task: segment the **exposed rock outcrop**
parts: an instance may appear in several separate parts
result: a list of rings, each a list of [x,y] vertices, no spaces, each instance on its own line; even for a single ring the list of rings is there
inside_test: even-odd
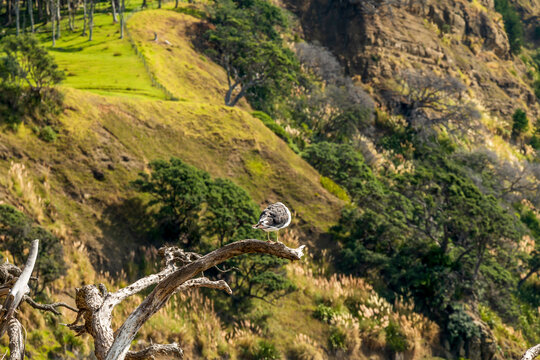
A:
[[[289,0],[286,4],[300,19],[305,37],[310,41],[318,42],[330,49],[340,60],[350,75],[376,88],[388,86],[404,69],[420,68],[444,75],[450,75],[460,79],[472,90],[472,95],[483,108],[505,119],[518,107],[527,107],[533,117],[538,115],[536,98],[527,82],[527,66],[511,54],[508,40],[501,17],[494,9],[494,0],[469,1],[461,0],[437,1],[433,0],[411,1],[400,6],[380,6],[376,12],[366,10],[362,1],[308,0]]]

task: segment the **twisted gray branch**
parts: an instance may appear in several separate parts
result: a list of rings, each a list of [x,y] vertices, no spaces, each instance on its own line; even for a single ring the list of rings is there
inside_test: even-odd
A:
[[[540,344],[537,344],[526,351],[521,360],[531,360],[535,359],[539,354],[540,356]]]

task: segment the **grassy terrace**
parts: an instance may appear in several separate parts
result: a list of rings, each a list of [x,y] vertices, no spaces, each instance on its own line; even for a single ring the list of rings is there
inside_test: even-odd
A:
[[[61,37],[56,42],[56,46],[52,48],[51,31],[51,24],[37,26],[36,30],[39,37],[47,47],[67,76],[63,85],[104,95],[117,95],[143,97],[157,99],[165,99],[165,94],[152,85],[151,79],[141,60],[135,52],[127,38],[120,39],[120,29],[118,23],[113,23],[110,11],[110,3],[107,4],[98,4],[94,17],[94,28],[93,41],[88,41],[88,28],[86,36],[82,36],[83,22],[82,14],[76,15],[76,27],[74,32],[69,30],[66,17],[61,22]],[[128,1],[126,5],[126,16],[138,6],[140,2]],[[149,2],[150,7],[154,3]]]

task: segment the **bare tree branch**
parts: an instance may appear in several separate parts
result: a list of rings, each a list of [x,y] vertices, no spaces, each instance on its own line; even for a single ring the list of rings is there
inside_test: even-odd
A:
[[[289,248],[282,243],[270,243],[259,240],[249,239],[231,243],[208,254],[193,262],[188,264],[177,270],[158,284],[145,300],[134,310],[119,329],[112,345],[106,356],[105,360],[120,360],[124,359],[135,336],[142,325],[154,314],[165,305],[165,304],[176,291],[178,287],[194,276],[233,257],[248,253],[265,253],[292,260],[299,260],[303,255],[304,245],[296,249]]]
[[[24,269],[15,283],[7,296],[3,306],[3,310],[4,312],[0,321],[0,337],[4,334],[10,324],[10,320],[26,294],[30,291],[28,284],[37,258],[39,243],[37,239],[32,242],[32,246],[26,263]]]
[[[176,344],[164,345],[153,345],[141,351],[129,352],[129,348],[133,339],[140,328],[151,316],[164,306],[171,296],[178,292],[193,288],[205,287],[222,290],[232,295],[229,285],[224,280],[212,281],[205,277],[193,278],[204,271],[221,263],[235,256],[250,253],[264,253],[292,260],[299,260],[303,255],[304,246],[292,249],[279,242],[272,243],[252,239],[248,239],[226,245],[204,256],[194,253],[186,252],[176,247],[161,248],[158,253],[163,257],[165,268],[158,273],[147,276],[126,287],[114,292],[108,293],[105,288],[92,285],[88,285],[76,290],[76,303],[78,310],[77,320],[67,326],[78,334],[88,333],[94,338],[95,354],[98,360],[108,359],[112,360],[154,358],[159,355],[169,359],[174,355],[181,358],[183,352]],[[113,308],[123,300],[154,284],[158,284],[146,298],[128,317],[124,323],[118,330],[113,332],[111,323]],[[80,319],[84,319],[84,325],[78,325]]]
[[[67,304],[62,302],[58,302],[50,304],[41,304],[36,302],[31,298],[29,296],[25,295],[24,297],[24,301],[28,303],[31,306],[36,309],[44,311],[49,311],[55,314],[56,315],[61,315],[57,308],[60,307],[64,307],[72,311],[77,312],[79,311],[75,308]]]
[[[537,344],[526,351],[521,360],[531,360],[535,359],[539,354],[540,356],[540,344]]]
[[[230,296],[232,293],[232,291],[228,284],[223,280],[216,281],[212,281],[204,277],[193,279],[187,281],[183,284],[178,287],[174,293],[185,291],[191,288],[195,288],[204,287],[216,289],[226,291]]]
[[[127,353],[125,358],[126,360],[153,359],[159,356],[163,357],[167,359],[183,359],[183,351],[176,343],[164,345],[154,344],[142,350],[138,351],[130,351]]]

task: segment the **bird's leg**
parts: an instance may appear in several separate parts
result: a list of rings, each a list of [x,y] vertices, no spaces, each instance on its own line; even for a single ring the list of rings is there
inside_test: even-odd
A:
[[[279,231],[276,231],[276,242],[279,242]]]
[[[269,234],[271,233],[267,232],[266,231],[267,235],[267,242],[270,242],[270,235]]]

